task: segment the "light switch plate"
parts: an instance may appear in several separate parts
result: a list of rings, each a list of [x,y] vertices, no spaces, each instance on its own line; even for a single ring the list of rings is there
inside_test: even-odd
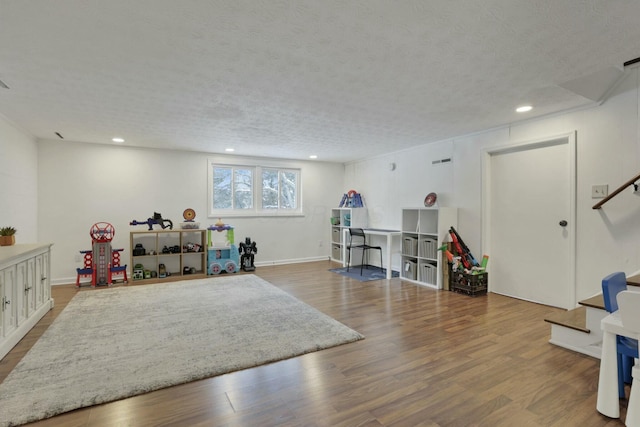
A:
[[[607,197],[608,195],[608,186],[609,185],[606,184],[602,185],[593,185],[592,188],[592,198],[594,199]]]

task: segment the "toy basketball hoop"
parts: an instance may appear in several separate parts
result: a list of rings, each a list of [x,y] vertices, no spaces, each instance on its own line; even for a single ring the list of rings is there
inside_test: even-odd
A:
[[[113,226],[109,223],[104,222],[100,222],[93,225],[90,229],[90,235],[94,242],[111,242],[115,234],[115,230]]]

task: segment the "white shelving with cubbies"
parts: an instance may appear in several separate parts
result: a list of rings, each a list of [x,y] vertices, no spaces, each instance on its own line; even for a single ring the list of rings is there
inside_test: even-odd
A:
[[[368,216],[366,208],[362,207],[360,208],[333,208],[331,211],[331,251],[330,256],[332,260],[342,263],[343,259],[345,246],[348,242],[343,242],[343,230],[350,227],[366,228],[368,223]]]
[[[457,208],[439,207],[435,208],[403,208],[402,213],[402,251],[401,278],[437,289],[442,289],[443,267],[441,260],[441,253],[436,250],[448,240],[450,226],[457,227]]]

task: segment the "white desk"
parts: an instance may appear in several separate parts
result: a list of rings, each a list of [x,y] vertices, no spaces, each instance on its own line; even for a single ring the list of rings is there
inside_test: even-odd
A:
[[[597,398],[597,410],[604,415],[613,418],[620,418],[618,388],[616,335],[621,335],[636,339],[640,339],[640,335],[627,330],[623,327],[618,311],[605,317],[601,322],[601,327],[603,331],[603,340]],[[640,368],[637,364],[633,369],[633,382],[627,410],[627,426],[639,426],[640,412],[640,377],[637,376]],[[632,422],[636,419],[636,423]]]
[[[398,230],[381,229],[369,228],[363,228],[366,235],[375,235],[386,236],[387,241],[386,246],[386,279],[392,279],[392,249],[393,237],[397,237],[401,236],[401,232]],[[343,263],[343,267],[346,266],[346,252],[348,244],[349,232],[348,228],[344,228],[342,241],[344,244],[342,245],[343,251],[342,257]],[[380,267],[384,269],[384,266]]]

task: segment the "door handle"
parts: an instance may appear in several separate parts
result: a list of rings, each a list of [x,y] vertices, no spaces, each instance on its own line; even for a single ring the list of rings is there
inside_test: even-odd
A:
[[[569,223],[565,220],[561,220],[559,223],[560,226],[562,227],[566,227],[568,224]]]

